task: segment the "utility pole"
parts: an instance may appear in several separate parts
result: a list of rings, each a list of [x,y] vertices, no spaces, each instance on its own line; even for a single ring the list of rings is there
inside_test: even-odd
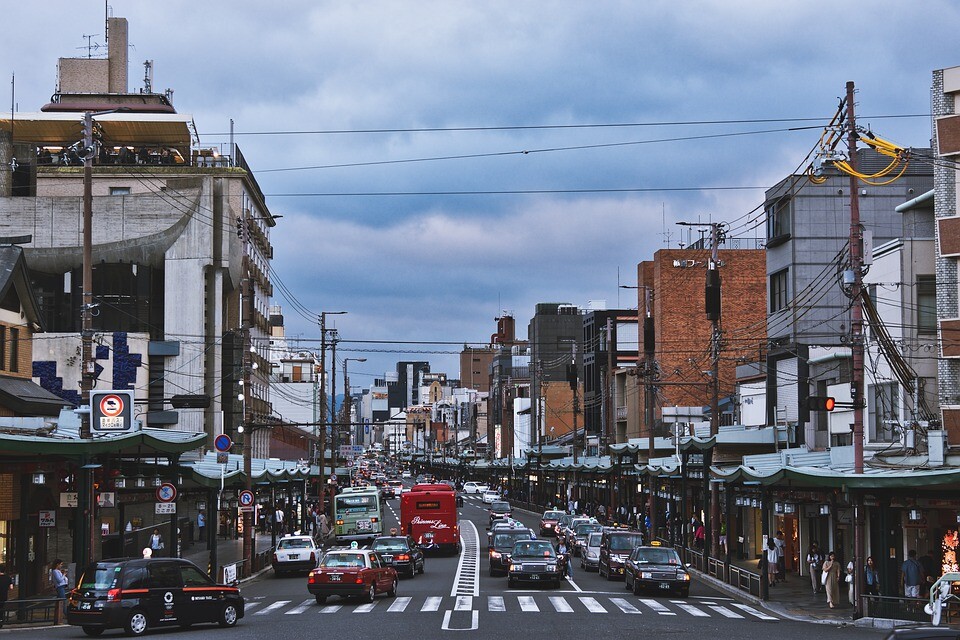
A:
[[[577,352],[576,343],[572,344],[572,361],[568,370],[568,379],[571,387],[573,398],[573,424],[572,447],[573,463],[578,464],[577,441],[579,404],[578,391],[578,376],[576,356]]]
[[[94,155],[93,146],[93,112],[87,110],[84,114],[84,147],[83,200],[83,252],[82,256],[83,268],[82,278],[81,329],[82,364],[81,377],[81,406],[89,406],[95,365],[92,355],[93,332],[92,321],[93,300],[92,265],[92,171]],[[91,414],[86,414],[86,417],[81,417],[81,438],[91,438]]]
[[[851,333],[852,371],[851,390],[854,407],[854,418],[852,429],[854,452],[854,473],[860,475],[864,472],[863,449],[863,416],[864,358],[862,297],[863,293],[863,236],[860,219],[857,168],[857,134],[855,114],[855,82],[847,81],[846,88],[848,162],[852,168],[849,179],[850,203],[850,228],[849,232],[850,268],[852,272],[851,301]],[[862,495],[854,494],[854,576],[863,576],[863,562],[865,550]],[[861,598],[861,582],[857,579],[853,580],[856,617],[861,617],[863,613]],[[851,279],[845,274],[845,283]]]
[[[648,449],[648,465],[655,455],[654,436],[654,384],[656,375],[655,352],[655,324],[652,316],[651,305],[652,289],[648,286],[644,286],[645,310],[643,324],[644,363],[643,367],[644,385],[644,421],[647,427]],[[657,528],[657,511],[655,507],[655,491],[648,475],[648,513],[651,523],[648,542],[654,539]]]
[[[251,334],[251,324],[253,320],[254,299],[249,257],[249,230],[245,211],[239,221],[239,231],[241,235],[243,251],[242,258],[243,276],[241,294],[240,324],[243,335],[242,370],[243,391],[241,395],[242,407],[244,489],[253,491],[252,478],[252,450],[253,428],[250,412],[251,376],[250,354],[252,345]],[[242,547],[244,562],[243,576],[252,575],[253,551],[253,541],[251,529],[252,519],[250,511],[243,511],[243,530]]]
[[[331,377],[331,404],[332,422],[338,423],[338,417],[336,409],[336,347],[338,336],[336,330],[332,330],[331,341],[331,365],[330,369]],[[332,473],[336,474],[339,458],[339,428],[338,424],[334,424],[332,428]]]
[[[718,434],[720,423],[720,411],[719,402],[720,390],[719,369],[721,345],[721,330],[720,326],[722,311],[721,280],[718,255],[719,245],[724,239],[724,231],[720,224],[712,223],[710,228],[711,234],[711,258],[706,275],[705,296],[705,312],[711,323],[711,410],[710,433],[713,438]],[[709,501],[708,510],[704,525],[709,554],[717,555],[718,541],[714,533],[719,531],[720,510],[719,497],[719,484],[710,482],[709,466],[712,459],[712,451],[704,451],[702,469],[703,481],[703,494]]]
[[[604,395],[605,419],[603,425],[603,437],[597,454],[602,456],[611,440],[615,423],[613,419],[614,409],[613,394],[614,390],[613,373],[613,365],[614,359],[612,317],[608,317],[606,325],[606,342],[607,364],[605,375]],[[615,479],[612,473],[608,483],[609,499],[609,504],[615,508]]]

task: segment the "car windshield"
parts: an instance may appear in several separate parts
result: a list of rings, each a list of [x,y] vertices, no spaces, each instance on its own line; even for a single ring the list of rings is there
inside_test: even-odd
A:
[[[405,551],[409,548],[407,540],[404,538],[381,538],[374,541],[371,548],[375,551],[381,552],[386,551]]]
[[[641,536],[638,532],[637,534],[619,534],[610,536],[610,549],[616,551],[630,551],[642,544],[642,540]]]
[[[531,539],[530,533],[523,531],[514,532],[498,533],[493,536],[492,543],[493,548],[500,550],[512,550],[514,546],[517,542]]]
[[[583,536],[590,532],[599,531],[602,529],[602,526],[598,524],[587,523],[583,523],[576,526],[574,530],[577,536]]]
[[[108,590],[116,587],[121,571],[121,565],[114,563],[98,563],[88,567],[81,578],[80,585],[80,590]]]
[[[312,548],[313,545],[309,539],[301,538],[295,538],[293,539],[282,539],[278,545],[278,549],[301,549]]]
[[[528,541],[516,543],[513,549],[512,555],[514,559],[521,558],[556,558],[556,554],[552,544],[548,541],[536,540],[538,541]]]
[[[542,519],[545,520],[558,520],[565,513],[558,511],[548,511],[543,514]]]
[[[509,503],[505,502],[495,502],[491,504],[491,509],[492,511],[505,513],[510,511],[510,507]]]
[[[591,533],[587,539],[587,546],[592,547],[599,547],[601,543],[602,533]]]
[[[321,566],[332,568],[362,568],[366,566],[364,554],[351,554],[337,553],[335,554],[327,554],[321,562]]]
[[[642,548],[635,551],[634,556],[634,560],[639,564],[674,565],[679,565],[680,561],[679,557],[675,550],[663,548]]]

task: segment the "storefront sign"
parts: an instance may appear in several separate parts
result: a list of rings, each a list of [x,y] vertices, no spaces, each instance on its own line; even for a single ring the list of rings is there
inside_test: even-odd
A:
[[[223,582],[226,584],[231,584],[236,581],[237,577],[237,568],[236,564],[229,564],[224,566],[223,571]]]
[[[39,510],[39,526],[42,528],[49,528],[56,527],[56,510]]]
[[[78,493],[74,492],[65,492],[60,494],[60,508],[72,508],[78,506]]]
[[[164,502],[155,503],[155,514],[165,514],[176,514],[176,502],[170,502],[168,503]]]

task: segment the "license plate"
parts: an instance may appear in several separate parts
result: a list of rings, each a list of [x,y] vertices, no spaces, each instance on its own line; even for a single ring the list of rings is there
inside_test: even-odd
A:
[[[382,556],[383,560],[388,563],[392,563],[393,561],[393,556],[389,555],[384,555],[386,556]]]
[[[617,573],[622,574],[624,573],[624,569],[623,568],[619,568],[618,570],[617,568]]]
[[[91,603],[89,602],[81,602],[80,605],[80,609],[83,610],[90,610],[91,608]]]
[[[539,580],[541,576],[534,574],[530,576],[531,581],[532,580]]]
[[[371,522],[368,520],[362,520],[357,522],[357,526],[358,530],[371,530]]]
[[[660,584],[659,582],[659,588],[662,589],[670,589],[670,584],[665,582],[661,582]]]
[[[329,576],[329,580],[332,582],[336,582],[341,581],[342,574],[332,574],[330,575]]]
[[[289,554],[288,557],[289,560],[295,560],[299,558],[299,554]]]

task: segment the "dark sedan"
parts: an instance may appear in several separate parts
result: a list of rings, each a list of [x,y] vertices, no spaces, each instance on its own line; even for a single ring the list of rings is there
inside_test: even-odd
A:
[[[674,549],[660,546],[641,546],[632,551],[625,565],[624,575],[627,588],[632,590],[635,595],[640,595],[645,588],[662,592],[677,591],[681,597],[688,597],[690,586],[690,576]]]
[[[517,542],[534,539],[532,532],[528,529],[517,529],[495,532],[492,536],[488,546],[489,564],[489,576],[507,575],[510,567],[512,550]]]
[[[378,553],[384,564],[394,567],[399,574],[411,578],[415,577],[417,573],[424,573],[425,561],[422,549],[408,536],[382,536],[375,539],[370,548]]]
[[[544,540],[530,540],[516,543],[511,553],[511,562],[508,575],[508,587],[513,588],[518,582],[547,583],[554,587],[559,587],[565,572],[564,560],[558,556],[551,542]]]

